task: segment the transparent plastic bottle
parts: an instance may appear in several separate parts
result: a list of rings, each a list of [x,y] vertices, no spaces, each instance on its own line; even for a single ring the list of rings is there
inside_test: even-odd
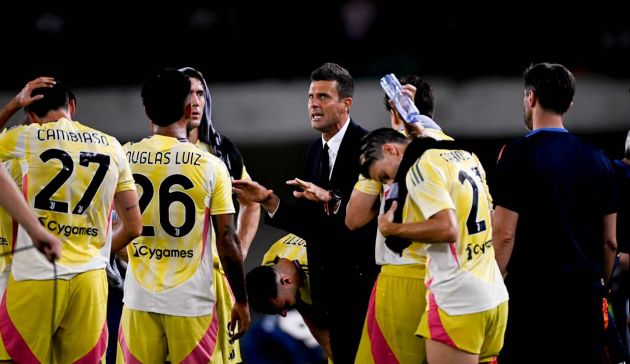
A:
[[[391,100],[393,100],[397,110],[404,120],[409,123],[416,123],[421,121],[420,113],[413,101],[408,95],[402,92],[402,87],[399,81],[393,73],[390,73],[381,78],[380,82],[381,86]]]

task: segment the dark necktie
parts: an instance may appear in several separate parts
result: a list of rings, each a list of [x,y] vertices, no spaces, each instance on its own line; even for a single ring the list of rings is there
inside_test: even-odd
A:
[[[327,143],[324,143],[324,146],[322,152],[320,163],[320,168],[318,185],[324,189],[328,189],[329,187],[330,166],[329,159],[329,154],[328,152],[329,148]]]

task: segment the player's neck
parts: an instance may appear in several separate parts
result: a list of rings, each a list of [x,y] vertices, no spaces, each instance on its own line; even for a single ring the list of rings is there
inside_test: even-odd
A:
[[[187,134],[188,139],[191,143],[196,144],[198,141],[198,128],[191,129],[193,130],[188,131],[188,136]]]
[[[533,117],[533,130],[544,128],[564,128],[562,115],[542,110],[535,110]]]
[[[62,118],[67,118],[65,119],[71,120],[71,115],[64,109],[59,109],[55,110],[52,110],[48,112],[45,116],[40,118],[38,117],[35,118],[34,121],[40,124],[43,124],[51,122],[55,122]]]
[[[181,120],[167,126],[158,126],[156,130],[155,134],[171,137],[175,138],[179,140],[187,140],[186,122],[185,120]]]

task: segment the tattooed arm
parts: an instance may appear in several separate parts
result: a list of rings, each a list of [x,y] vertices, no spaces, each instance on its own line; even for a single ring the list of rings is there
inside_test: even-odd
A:
[[[245,287],[245,280],[243,270],[243,259],[238,244],[238,237],[235,230],[232,214],[215,215],[217,223],[217,231],[216,238],[217,248],[220,259],[236,301],[232,311],[232,318],[229,326],[231,331],[235,331],[237,322],[240,330],[235,334],[231,334],[231,342],[239,339],[246,331],[250,322],[250,316],[249,309]]]
[[[124,248],[128,243],[141,234],[142,230],[142,222],[138,202],[138,195],[135,190],[118,192],[114,196],[114,200],[116,212],[120,219],[121,223],[114,225],[113,230],[111,251],[116,252]]]

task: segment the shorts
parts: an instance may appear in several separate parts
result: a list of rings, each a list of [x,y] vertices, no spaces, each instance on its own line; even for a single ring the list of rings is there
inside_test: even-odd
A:
[[[426,287],[424,283],[425,270],[423,266],[407,265],[384,265],[381,270],[373,289],[355,362],[356,364],[371,363],[377,364],[386,363],[426,363],[426,352],[424,339],[417,337],[415,333],[426,306]]]
[[[96,363],[104,360],[107,344],[108,333],[106,322],[107,286],[105,269],[98,269],[79,274],[68,280],[57,279],[57,289],[56,306],[53,319],[52,301],[54,280],[34,280],[14,281],[10,275],[7,289],[0,305],[0,331],[6,350],[13,360],[17,362],[67,363],[80,362]],[[52,344],[54,348],[54,359],[50,357]],[[53,336],[51,333],[51,324],[56,328]]]
[[[168,357],[172,363],[222,363],[221,358],[218,354],[217,337],[219,329],[218,319],[215,310],[209,315],[194,317],[175,316],[135,310],[123,307],[120,327],[118,336],[117,363],[164,363]]]
[[[240,363],[242,362],[240,350],[240,339],[230,344],[230,338],[228,329],[228,325],[231,319],[232,309],[235,301],[230,287],[225,274],[221,272],[215,266],[214,273],[214,281],[216,305],[216,311],[220,327],[217,340],[217,345],[223,359],[223,364]]]
[[[491,362],[495,360],[503,345],[508,313],[508,301],[503,302],[497,306],[489,310],[477,313],[460,315],[449,315],[437,306],[434,296],[429,294],[429,309],[423,316],[416,334],[427,339],[434,340],[465,352],[479,355],[479,362]]]

